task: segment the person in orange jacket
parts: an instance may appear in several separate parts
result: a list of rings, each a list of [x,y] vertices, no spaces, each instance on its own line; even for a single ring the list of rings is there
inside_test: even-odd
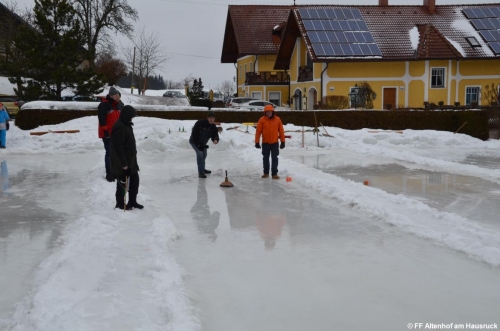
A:
[[[271,154],[271,173],[273,179],[279,179],[278,172],[278,161],[279,149],[285,148],[285,138],[283,126],[280,118],[275,115],[275,108],[271,105],[265,105],[264,110],[265,116],[261,117],[258,122],[255,137],[255,147],[261,150],[260,139],[262,134],[263,173],[262,178],[268,178],[270,168],[269,157]],[[281,144],[278,144],[278,140],[281,140]]]

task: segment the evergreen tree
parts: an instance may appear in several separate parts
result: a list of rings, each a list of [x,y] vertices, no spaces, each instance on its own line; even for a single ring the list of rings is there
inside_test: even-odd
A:
[[[94,71],[86,68],[82,63],[83,59],[88,58],[87,51],[84,47],[85,41],[83,33],[72,6],[67,0],[35,0],[34,15],[34,28],[22,26],[14,39],[14,47],[18,53],[18,57],[6,66],[10,82],[20,87],[14,91],[23,100],[51,99],[60,100],[62,92],[67,89],[71,89],[73,93],[84,96],[100,93],[102,91],[103,81]]]

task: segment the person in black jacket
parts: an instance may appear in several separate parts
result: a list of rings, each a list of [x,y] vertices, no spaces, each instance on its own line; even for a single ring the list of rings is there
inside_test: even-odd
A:
[[[207,119],[197,121],[194,126],[190,137],[189,142],[195,151],[197,157],[197,161],[199,178],[206,178],[206,174],[210,174],[212,171],[205,169],[205,160],[207,156],[208,142],[210,138],[215,145],[219,142],[218,129],[214,123],[215,119],[215,114],[211,110],[208,114]]]
[[[118,179],[117,182],[115,197],[116,197],[116,204],[115,208],[125,209],[130,210],[135,208],[142,209],[145,207],[136,202],[139,186],[139,168],[137,160],[137,151],[132,120],[137,114],[135,109],[132,106],[128,105],[123,107],[118,120],[113,127],[111,135],[111,171],[114,177]],[[129,199],[126,207],[124,199],[127,176],[130,180],[129,189]]]

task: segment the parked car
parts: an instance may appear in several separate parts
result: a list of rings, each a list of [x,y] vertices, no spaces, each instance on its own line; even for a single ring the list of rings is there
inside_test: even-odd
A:
[[[184,94],[179,91],[173,90],[167,90],[163,95],[163,97],[178,98],[187,98]]]
[[[267,105],[271,105],[276,109],[285,109],[282,107],[280,107],[268,101],[262,100],[253,100],[251,101],[239,104],[236,108],[242,109],[253,110],[263,110],[263,108]]]
[[[247,97],[232,97],[234,98],[230,98],[226,105],[228,107],[232,107],[234,108],[240,105],[240,104],[249,102],[258,99]]]
[[[14,116],[18,113],[19,109],[19,107],[17,103],[17,97],[14,96],[0,95],[0,101],[9,112],[10,114]]]

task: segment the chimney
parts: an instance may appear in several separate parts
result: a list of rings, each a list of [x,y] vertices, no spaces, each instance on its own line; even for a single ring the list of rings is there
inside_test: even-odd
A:
[[[435,6],[436,0],[423,0],[423,4],[428,10],[430,14],[434,14],[435,12]]]
[[[388,5],[388,0],[379,0],[379,6],[388,6],[389,4]]]

